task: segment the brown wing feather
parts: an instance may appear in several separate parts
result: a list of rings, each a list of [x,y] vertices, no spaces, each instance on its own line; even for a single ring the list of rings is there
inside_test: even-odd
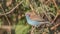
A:
[[[45,20],[41,17],[37,15],[32,15],[30,16],[31,20],[39,21],[43,21]]]

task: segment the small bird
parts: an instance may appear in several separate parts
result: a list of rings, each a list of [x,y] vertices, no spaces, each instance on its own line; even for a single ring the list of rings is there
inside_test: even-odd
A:
[[[45,23],[50,24],[50,22],[48,21],[46,21],[39,16],[32,12],[28,12],[25,14],[28,24],[29,24],[33,26],[38,27],[43,24],[47,24]]]

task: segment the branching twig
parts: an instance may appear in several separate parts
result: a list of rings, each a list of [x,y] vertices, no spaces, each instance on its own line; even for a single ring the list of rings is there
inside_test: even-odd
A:
[[[55,1],[56,0],[50,0],[51,1],[48,0],[49,2],[52,1],[55,6],[57,10],[57,13],[53,21],[52,22],[53,24],[54,22],[57,18],[60,12],[60,11]]]
[[[13,8],[13,9],[8,12],[4,14],[1,14],[0,12],[0,16],[9,14],[15,10],[23,1],[22,1],[14,7]]]
[[[0,28],[8,30],[13,28],[11,27],[13,26],[4,26],[6,25],[2,26],[4,25],[0,26]]]
[[[60,14],[60,10],[57,10],[57,13],[53,21],[52,22],[53,24],[54,22]]]
[[[4,15],[6,18],[9,24],[9,27],[11,25],[9,20],[6,14],[5,13],[5,12],[2,7],[1,5],[2,10],[5,15]],[[10,34],[11,34],[11,29],[9,29]]]
[[[59,12],[60,12],[58,7],[55,1],[56,0],[52,0],[57,10],[57,13],[53,21],[52,20],[52,24],[57,18],[59,14]]]
[[[2,10],[5,15],[4,15],[6,18],[10,26],[10,22],[6,14],[5,13],[5,12],[2,7],[1,5]]]
[[[47,18],[51,22],[52,19],[47,15],[46,11],[44,9],[42,9],[44,14],[44,13]],[[44,4],[48,3],[49,0],[46,1],[44,4],[43,3],[41,3],[42,5],[45,9]],[[40,1],[40,0],[39,0]],[[41,1],[42,1],[42,0]]]

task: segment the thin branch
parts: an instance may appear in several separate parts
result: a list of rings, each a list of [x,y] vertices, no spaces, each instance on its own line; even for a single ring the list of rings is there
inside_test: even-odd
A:
[[[14,7],[12,8],[13,9],[8,12],[4,14],[1,14],[0,12],[0,16],[9,14],[13,12],[23,1],[22,1]]]
[[[49,2],[52,1],[54,4],[57,10],[57,13],[53,21],[51,22],[54,23],[54,22],[57,18],[59,14],[59,12],[60,12],[58,7],[55,1],[56,0],[50,0],[51,1],[48,0]]]
[[[52,2],[49,0],[48,0],[44,3],[47,4],[48,2]]]
[[[59,9],[55,1],[56,0],[52,0],[57,10]]]
[[[6,14],[5,13],[5,12],[2,7],[1,5],[2,10],[5,15],[4,15],[6,18],[9,24],[9,27],[11,25],[9,20]],[[9,33],[11,34],[11,29],[9,29]]]
[[[30,9],[31,7],[32,12],[38,15],[38,14],[34,9],[31,3],[30,5]]]
[[[52,19],[49,17],[44,9],[43,10],[42,8],[43,12],[49,21],[51,22]],[[47,0],[46,2],[47,4],[49,0]],[[42,7],[44,5],[42,2]],[[39,0],[39,1],[40,1],[41,0]]]
[[[56,15],[53,21],[52,22],[53,24],[54,22],[60,14],[60,10],[58,10]]]
[[[5,13],[4,9],[3,9],[1,5],[2,10],[5,15],[4,15],[6,18],[9,24],[9,27],[11,25],[9,20],[6,14]]]
[[[30,3],[30,7],[32,11],[34,10],[32,5]]]
[[[53,21],[52,20],[52,24],[57,18],[59,14],[60,16],[59,12],[60,12],[58,7],[55,1],[56,0],[52,0],[57,10],[57,13]]]
[[[4,26],[0,26],[0,28],[5,29],[7,30],[8,28],[8,30],[13,28],[11,27],[13,26],[8,26],[2,25]]]
[[[54,25],[56,26],[51,27],[51,30],[55,30],[55,28],[58,28],[56,27],[60,25],[60,23],[58,24]]]
[[[31,34],[34,34],[35,27],[33,25],[32,27]]]
[[[0,26],[0,28],[4,29],[8,32],[10,33],[8,34],[12,34],[11,33],[12,26],[7,26],[3,25],[5,26]]]

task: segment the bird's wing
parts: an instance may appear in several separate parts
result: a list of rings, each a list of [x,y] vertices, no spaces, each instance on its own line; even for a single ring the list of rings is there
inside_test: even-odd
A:
[[[30,17],[32,19],[30,20],[39,21],[44,21],[44,19],[39,16],[35,15],[34,15]]]

